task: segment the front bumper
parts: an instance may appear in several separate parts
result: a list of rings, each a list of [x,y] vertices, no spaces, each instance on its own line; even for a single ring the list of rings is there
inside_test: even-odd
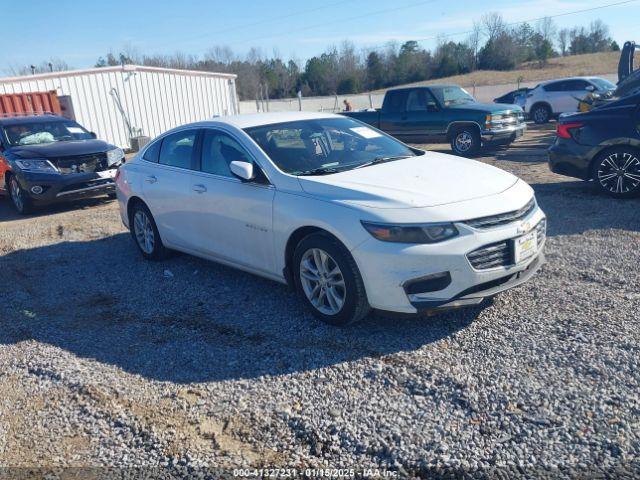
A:
[[[475,269],[466,255],[478,249],[496,243],[513,240],[533,231],[546,216],[538,206],[529,215],[516,222],[484,230],[473,228],[463,223],[455,223],[461,234],[451,240],[429,245],[397,244],[368,239],[351,252],[362,274],[370,306],[376,309],[402,313],[417,313],[423,311],[478,303],[484,298],[518,285],[529,279],[544,262],[544,240],[540,241],[536,254],[519,263],[481,270]],[[406,287],[422,279],[447,272],[450,278],[442,282],[442,290],[415,292]]]
[[[72,199],[113,193],[115,189],[114,179],[117,167],[100,172],[77,173],[71,174],[57,174],[22,171],[16,176],[22,188],[34,203],[42,205]],[[33,187],[42,187],[42,193],[33,193]]]
[[[523,136],[526,129],[526,124],[523,122],[518,124],[505,127],[488,129],[481,131],[481,137],[483,144],[500,143],[509,143],[514,141]]]
[[[580,179],[587,180],[591,177],[590,170],[590,165],[593,154],[592,151],[594,147],[581,145],[572,140],[558,140],[548,149],[548,161],[550,170],[555,173]]]

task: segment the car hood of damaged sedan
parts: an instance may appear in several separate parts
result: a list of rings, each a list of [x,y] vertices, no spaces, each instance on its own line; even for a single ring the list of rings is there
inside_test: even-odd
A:
[[[487,197],[501,193],[513,186],[519,180],[515,175],[477,161],[440,153],[428,152],[423,155],[321,176],[298,176],[301,187],[307,194],[320,199],[354,206],[383,209],[388,208],[417,208],[438,206]]]

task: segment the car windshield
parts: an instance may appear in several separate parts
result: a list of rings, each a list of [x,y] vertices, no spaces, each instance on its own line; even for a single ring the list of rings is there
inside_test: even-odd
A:
[[[599,90],[611,90],[616,88],[616,85],[609,81],[601,78],[591,78],[590,81],[597,86]]]
[[[85,129],[73,121],[44,121],[24,122],[4,126],[4,132],[9,145],[16,146],[42,144],[65,141],[92,139],[93,135]]]
[[[398,159],[415,156],[414,152],[402,143],[357,121],[346,118],[328,118],[296,121],[249,128],[245,130],[281,170],[292,175],[323,175]]]
[[[431,87],[431,91],[436,97],[440,103],[446,107],[456,105],[475,103],[476,101],[472,95],[462,88],[457,86],[447,86],[443,87]]]

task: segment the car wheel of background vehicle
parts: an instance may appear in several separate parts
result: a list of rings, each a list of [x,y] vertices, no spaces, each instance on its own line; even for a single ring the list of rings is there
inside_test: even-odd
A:
[[[543,124],[548,123],[551,117],[551,112],[548,106],[542,104],[540,105],[535,105],[531,110],[530,115],[536,124]]]
[[[477,153],[481,146],[481,140],[478,130],[472,127],[463,127],[455,130],[451,137],[451,149],[456,155],[465,156],[471,156]]]
[[[31,200],[23,189],[21,188],[19,183],[16,178],[12,174],[9,178],[8,182],[10,197],[15,208],[20,214],[29,214],[32,210],[32,205]]]
[[[342,326],[362,319],[369,313],[370,309],[361,275],[353,258],[349,252],[339,241],[327,234],[315,233],[304,238],[295,249],[292,268],[297,288],[305,302],[316,317],[329,324]]]
[[[132,209],[130,221],[131,228],[130,230],[133,238],[137,246],[144,257],[149,260],[159,260],[165,257],[167,253],[161,239],[155,222],[147,206],[140,202]]]
[[[611,196],[618,198],[628,198],[640,195],[640,152],[630,147],[618,147],[602,153],[595,158],[592,165],[592,178],[601,190]]]

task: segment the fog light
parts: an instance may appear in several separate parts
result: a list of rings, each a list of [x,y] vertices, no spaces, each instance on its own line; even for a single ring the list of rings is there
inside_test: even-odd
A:
[[[32,193],[38,195],[42,193],[44,191],[42,186],[37,185],[32,187],[30,189]]]
[[[405,292],[410,295],[415,294],[434,292],[442,290],[451,284],[451,276],[449,272],[442,272],[411,280],[404,285]]]

